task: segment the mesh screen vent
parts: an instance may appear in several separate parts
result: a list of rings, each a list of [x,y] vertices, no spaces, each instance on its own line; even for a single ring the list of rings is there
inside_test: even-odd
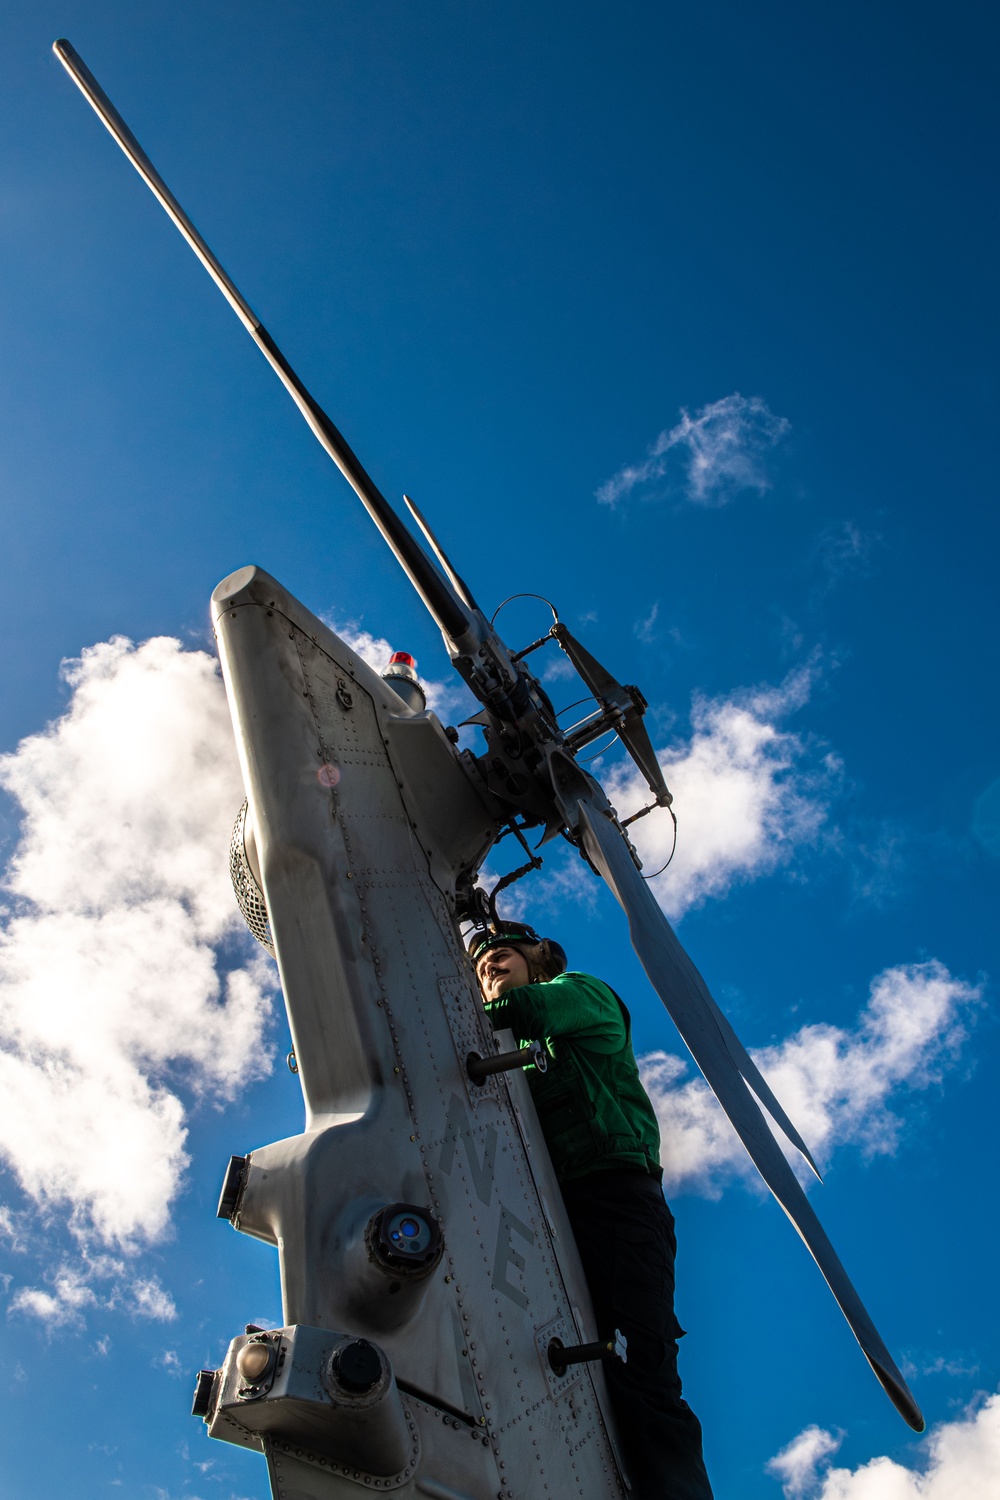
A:
[[[274,957],[274,950],[271,930],[264,897],[258,886],[247,859],[245,841],[248,804],[245,800],[236,819],[231,840],[229,865],[232,882],[239,907],[248,928],[260,944]]]

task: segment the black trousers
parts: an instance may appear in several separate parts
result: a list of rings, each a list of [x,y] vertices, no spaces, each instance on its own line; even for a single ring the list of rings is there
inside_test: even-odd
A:
[[[617,1327],[627,1338],[627,1362],[607,1361],[605,1369],[635,1500],[713,1500],[703,1458],[700,1423],[683,1398],[677,1367],[677,1339],[684,1334],[674,1315],[674,1266],[676,1247],[673,1217],[664,1199],[658,1178],[642,1171],[608,1170],[562,1184],[562,1190],[594,1305],[599,1337],[611,1337]]]

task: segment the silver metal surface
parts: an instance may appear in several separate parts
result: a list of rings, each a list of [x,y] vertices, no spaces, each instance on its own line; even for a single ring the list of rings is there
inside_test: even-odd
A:
[[[388,684],[266,574],[247,567],[223,582],[214,596],[217,635],[255,834],[255,845],[306,1109],[303,1134],[249,1151],[234,1225],[278,1249],[285,1327],[326,1347],[339,1336],[370,1338],[380,1348],[413,1428],[416,1455],[389,1476],[361,1463],[316,1383],[319,1353],[312,1360],[314,1397],[294,1396],[281,1383],[251,1403],[233,1394],[235,1339],[209,1421],[212,1435],[265,1448],[275,1495],[333,1497],[365,1487],[431,1495],[439,1485],[475,1500],[550,1500],[553,1495],[609,1500],[623,1493],[597,1369],[580,1365],[555,1387],[538,1344],[538,1331],[557,1323],[568,1345],[596,1338],[586,1287],[523,1076],[502,1074],[473,1084],[465,1069],[470,1051],[489,1057],[497,1048],[453,914],[456,880],[480,862],[500,827],[495,810],[433,714],[407,711]],[[411,1289],[372,1259],[368,1228],[379,1209],[396,1202],[419,1205],[440,1225],[444,1244],[440,1264]]]

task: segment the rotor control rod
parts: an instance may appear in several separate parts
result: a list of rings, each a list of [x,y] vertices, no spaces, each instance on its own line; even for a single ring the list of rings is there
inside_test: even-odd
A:
[[[546,1073],[548,1065],[548,1053],[542,1041],[537,1040],[518,1050],[500,1053],[490,1058],[484,1058],[476,1052],[469,1053],[466,1064],[468,1074],[474,1083],[482,1083],[489,1076],[533,1065],[539,1073]]]
[[[558,1338],[551,1340],[547,1351],[550,1368],[558,1375],[563,1374],[568,1367],[575,1364],[616,1359],[627,1364],[627,1338],[616,1328],[613,1338],[572,1346],[565,1346]]]

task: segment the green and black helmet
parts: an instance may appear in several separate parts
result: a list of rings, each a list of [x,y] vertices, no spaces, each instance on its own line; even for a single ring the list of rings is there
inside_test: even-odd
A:
[[[564,972],[567,966],[566,952],[559,943],[552,939],[543,939],[529,924],[504,920],[496,926],[485,929],[475,929],[468,941],[468,951],[473,963],[477,964],[482,955],[491,948],[500,946],[511,947],[536,947],[544,942],[551,956]]]

